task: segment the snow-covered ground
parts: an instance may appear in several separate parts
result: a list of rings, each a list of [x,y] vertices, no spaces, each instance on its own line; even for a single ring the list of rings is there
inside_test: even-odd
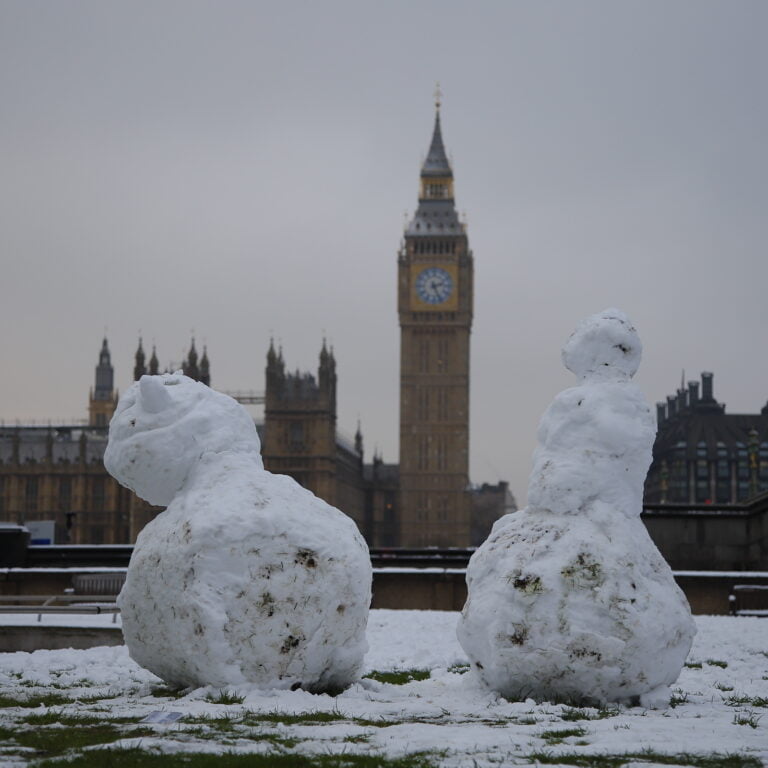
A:
[[[147,750],[198,752],[295,752],[304,754],[373,753],[393,758],[421,752],[439,766],[491,766],[533,763],[562,755],[564,764],[574,764],[577,756],[628,755],[627,764],[658,764],[660,755],[678,755],[678,765],[703,764],[694,757],[735,753],[749,759],[736,765],[768,765],[768,622],[759,618],[697,617],[698,633],[686,666],[674,687],[674,706],[664,710],[575,708],[563,704],[507,701],[481,687],[467,671],[465,656],[454,636],[458,613],[445,612],[373,610],[368,631],[370,649],[365,662],[369,677],[336,697],[298,691],[262,691],[247,685],[228,688],[228,698],[213,688],[199,688],[178,696],[164,687],[159,679],[131,661],[124,646],[0,655],[0,732],[20,734],[47,726],[29,724],[30,716],[53,711],[63,719],[88,715],[118,722],[126,735],[151,713],[161,711],[177,719],[172,723],[142,724],[142,738],[124,738],[109,747],[137,746]],[[23,765],[35,759],[35,752],[22,750],[13,737],[4,738],[0,765]],[[394,670],[427,670],[408,682],[382,674]],[[34,709],[17,704],[43,696],[59,697],[58,703],[38,704]],[[87,624],[110,623],[112,617],[88,617]],[[60,622],[52,617],[44,617],[44,623]]]

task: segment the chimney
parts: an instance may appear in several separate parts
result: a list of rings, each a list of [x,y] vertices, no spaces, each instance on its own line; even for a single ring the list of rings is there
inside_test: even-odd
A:
[[[665,422],[666,418],[666,404],[663,402],[657,402],[656,405],[657,421],[657,425],[660,426]]]
[[[676,414],[677,401],[676,397],[671,396],[667,396],[667,413],[669,418],[673,418]]]
[[[695,408],[696,404],[698,403],[699,397],[699,382],[695,381],[688,381],[688,394],[689,404],[691,408]]]
[[[702,401],[706,401],[708,402],[713,400],[713,374],[709,372],[702,372],[701,376],[702,378]]]

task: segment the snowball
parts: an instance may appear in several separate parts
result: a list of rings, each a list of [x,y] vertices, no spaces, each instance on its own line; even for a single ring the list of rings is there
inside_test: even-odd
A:
[[[642,353],[642,345],[636,331],[625,314],[617,309],[608,309],[588,318],[580,324],[568,340],[562,351],[562,359],[565,366],[579,378],[596,380],[603,379],[625,380],[632,377],[638,369]]]
[[[559,394],[541,419],[526,509],[503,516],[470,561],[467,574],[468,596],[458,628],[458,637],[478,676],[490,687],[511,698],[561,699],[592,702],[653,700],[678,677],[696,632],[687,602],[640,519],[644,479],[650,464],[656,422],[639,389],[629,381],[640,363],[641,343],[625,314],[609,309],[583,322],[564,346],[563,361],[580,379],[580,384]]]
[[[358,677],[367,647],[365,633],[371,594],[371,566],[367,546],[352,520],[287,477],[264,471],[255,426],[245,410],[230,398],[182,375],[144,377],[123,395],[110,427],[107,466],[117,479],[151,502],[169,506],[142,530],[135,545],[124,587],[118,599],[126,643],[133,659],[171,684],[193,686],[253,683],[266,687],[332,691],[346,687]]]

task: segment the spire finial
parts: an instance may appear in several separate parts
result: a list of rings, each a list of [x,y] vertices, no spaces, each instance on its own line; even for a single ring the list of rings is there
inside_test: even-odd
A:
[[[437,81],[434,93],[435,103],[435,107],[438,112],[441,105],[442,92],[439,81]]]

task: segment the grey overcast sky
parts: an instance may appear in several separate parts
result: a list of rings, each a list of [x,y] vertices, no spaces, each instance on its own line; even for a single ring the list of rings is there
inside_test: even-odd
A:
[[[768,3],[758,0],[626,0],[314,2],[4,0],[0,1],[0,361],[0,419],[83,418],[102,336],[107,329],[119,389],[129,386],[138,336],[157,348],[162,365],[180,361],[193,329],[200,347],[207,342],[216,389],[262,389],[269,335],[281,342],[288,367],[315,370],[323,335],[336,347],[340,428],[350,434],[361,419],[368,459],[376,446],[388,461],[397,461],[399,342],[396,308],[396,259],[405,213],[416,206],[419,167],[431,137],[435,81],[443,86],[443,135],[455,169],[457,206],[467,214],[476,272],[471,382],[471,462],[473,482],[507,480],[523,503],[538,420],[553,396],[573,380],[560,364],[560,347],[580,318],[609,306],[619,306],[633,318],[646,348],[637,381],[652,404],[704,370],[714,371],[715,393],[731,412],[756,412],[768,401],[767,117]]]

